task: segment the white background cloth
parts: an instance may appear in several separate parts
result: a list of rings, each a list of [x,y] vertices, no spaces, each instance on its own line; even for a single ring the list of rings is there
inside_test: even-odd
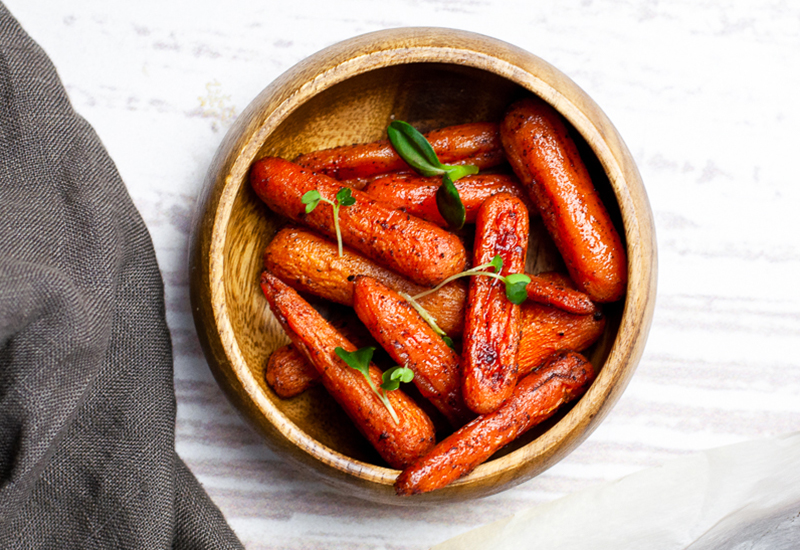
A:
[[[215,2],[204,0],[110,2],[103,0],[6,0],[7,7],[53,60],[76,110],[91,122],[116,163],[153,237],[166,288],[167,312],[175,354],[175,382],[178,402],[177,449],[248,548],[424,548],[482,524],[698,450],[800,430],[800,361],[795,350],[800,332],[800,187],[796,162],[800,153],[800,3],[763,1],[607,1],[399,0],[389,3],[363,1]],[[616,125],[639,165],[655,216],[659,249],[658,301],[648,344],[636,375],[611,415],[579,449],[546,473],[518,487],[486,499],[423,510],[382,507],[339,495],[326,485],[299,473],[271,452],[230,406],[213,380],[197,342],[189,306],[187,252],[192,211],[210,161],[231,121],[263,87],[296,62],[324,47],[358,34],[392,26],[448,26],[483,33],[522,47],[558,67],[587,91]]]
[[[634,473],[619,480],[580,491],[551,502],[517,512],[510,516],[452,538],[431,550],[519,550],[556,548],[562,550],[606,549],[623,550],[796,550],[800,544],[800,439],[800,432],[790,435],[750,441],[717,448],[668,461],[663,465]]]

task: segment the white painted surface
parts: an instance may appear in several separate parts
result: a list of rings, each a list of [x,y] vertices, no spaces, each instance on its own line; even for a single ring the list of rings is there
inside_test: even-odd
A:
[[[95,127],[119,169],[152,234],[164,280],[175,355],[175,380],[178,402],[177,449],[249,548],[424,548],[480,524],[696,450],[800,430],[800,363],[794,346],[800,336],[800,187],[797,167],[800,120],[800,4],[789,2],[700,2],[436,0],[377,2],[360,1],[224,2],[195,1],[7,0],[5,4],[54,61],[75,108]],[[560,68],[593,97],[616,125],[639,164],[656,219],[660,266],[658,300],[647,349],[629,388],[604,423],[577,451],[543,475],[505,493],[477,501],[422,510],[381,507],[338,495],[322,483],[302,476],[268,450],[227,402],[213,380],[198,345],[189,308],[186,252],[191,214],[209,162],[231,121],[265,85],[299,60],[337,41],[382,28],[421,25],[460,28],[486,34],[520,46]]]

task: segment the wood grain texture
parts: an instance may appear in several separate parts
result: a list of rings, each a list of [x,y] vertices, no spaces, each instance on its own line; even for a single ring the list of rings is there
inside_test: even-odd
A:
[[[92,124],[111,154],[150,230],[164,280],[168,323],[172,334],[178,407],[176,442],[178,451],[250,549],[351,548],[423,549],[472,527],[700,449],[799,429],[800,366],[794,350],[800,334],[800,289],[794,284],[800,269],[800,223],[794,161],[800,105],[794,97],[800,64],[800,6],[762,0],[734,5],[710,2],[664,3],[566,1],[557,4],[494,0],[454,2],[432,0],[386,5],[350,0],[327,4],[306,0],[285,3],[154,1],[125,4],[86,0],[66,3],[49,0],[6,0],[5,4],[53,60],[76,110]],[[602,107],[616,125],[635,157],[654,210],[659,248],[658,300],[645,354],[627,390],[601,426],[568,457],[533,479],[494,497],[421,509],[388,507],[345,496],[276,455],[229,404],[209,372],[192,323],[186,259],[192,213],[209,162],[234,118],[264,86],[301,59],[335,42],[369,31],[407,25],[431,25],[461,28],[500,38],[540,56],[564,71]]]

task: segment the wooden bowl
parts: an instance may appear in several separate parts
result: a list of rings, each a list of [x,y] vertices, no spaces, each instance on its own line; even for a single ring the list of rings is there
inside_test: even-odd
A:
[[[252,423],[276,452],[350,494],[377,501],[406,504],[462,500],[492,494],[525,481],[559,461],[591,433],[622,394],[640,358],[651,321],[655,299],[656,251],[652,216],[642,181],[631,155],[612,124],[594,102],[566,76],[536,56],[504,42],[468,32],[429,28],[407,28],[371,33],[339,43],[305,59],[267,86],[239,117],[223,141],[211,165],[195,217],[190,263],[192,304],[197,331],[215,377],[237,409]],[[423,131],[446,125],[476,121],[498,121],[512,100],[531,94],[538,95],[558,110],[573,127],[581,151],[598,189],[627,243],[629,281],[625,301],[606,307],[607,327],[602,339],[586,353],[600,373],[590,389],[577,403],[495,455],[468,476],[439,491],[414,497],[395,497],[392,486],[398,471],[386,467],[326,392],[318,387],[290,400],[280,400],[265,383],[264,368],[270,353],[288,341],[271,313],[258,285],[264,248],[283,221],[264,206],[248,185],[247,175],[253,161],[268,155],[292,159],[302,152],[383,138],[388,124],[394,117],[409,121]],[[539,267],[559,261],[544,237],[537,256],[531,260]]]

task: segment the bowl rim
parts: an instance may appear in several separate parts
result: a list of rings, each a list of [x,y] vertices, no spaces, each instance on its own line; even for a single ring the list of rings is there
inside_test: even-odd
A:
[[[365,481],[391,486],[399,470],[356,460],[318,442],[281,413],[260,387],[239,346],[228,311],[224,278],[226,233],[235,200],[246,183],[248,170],[269,135],[307,100],[326,89],[354,76],[386,67],[416,63],[438,63],[472,67],[500,76],[544,99],[572,124],[596,155],[608,177],[622,216],[628,256],[628,286],[620,324],[604,365],[589,390],[557,424],[526,445],[506,455],[486,462],[448,487],[455,488],[498,477],[510,467],[542,457],[542,465],[513,480],[506,480],[499,491],[542,472],[582,442],[609,412],[628,383],[641,356],[655,304],[656,250],[652,215],[642,181],[632,157],[612,123],[599,108],[571,79],[537,56],[505,42],[479,34],[442,28],[410,27],[369,33],[340,42],[313,54],[278,77],[251,102],[228,131],[209,170],[195,216],[190,264],[191,272],[200,271],[200,277],[191,276],[194,318],[208,362],[220,382],[218,369],[230,369],[222,375],[227,383],[238,384],[254,405],[288,441],[327,466]],[[198,280],[207,279],[211,293],[210,304],[196,304]],[[211,307],[213,330],[197,315],[201,309]],[[213,208],[212,227],[199,228]]]

